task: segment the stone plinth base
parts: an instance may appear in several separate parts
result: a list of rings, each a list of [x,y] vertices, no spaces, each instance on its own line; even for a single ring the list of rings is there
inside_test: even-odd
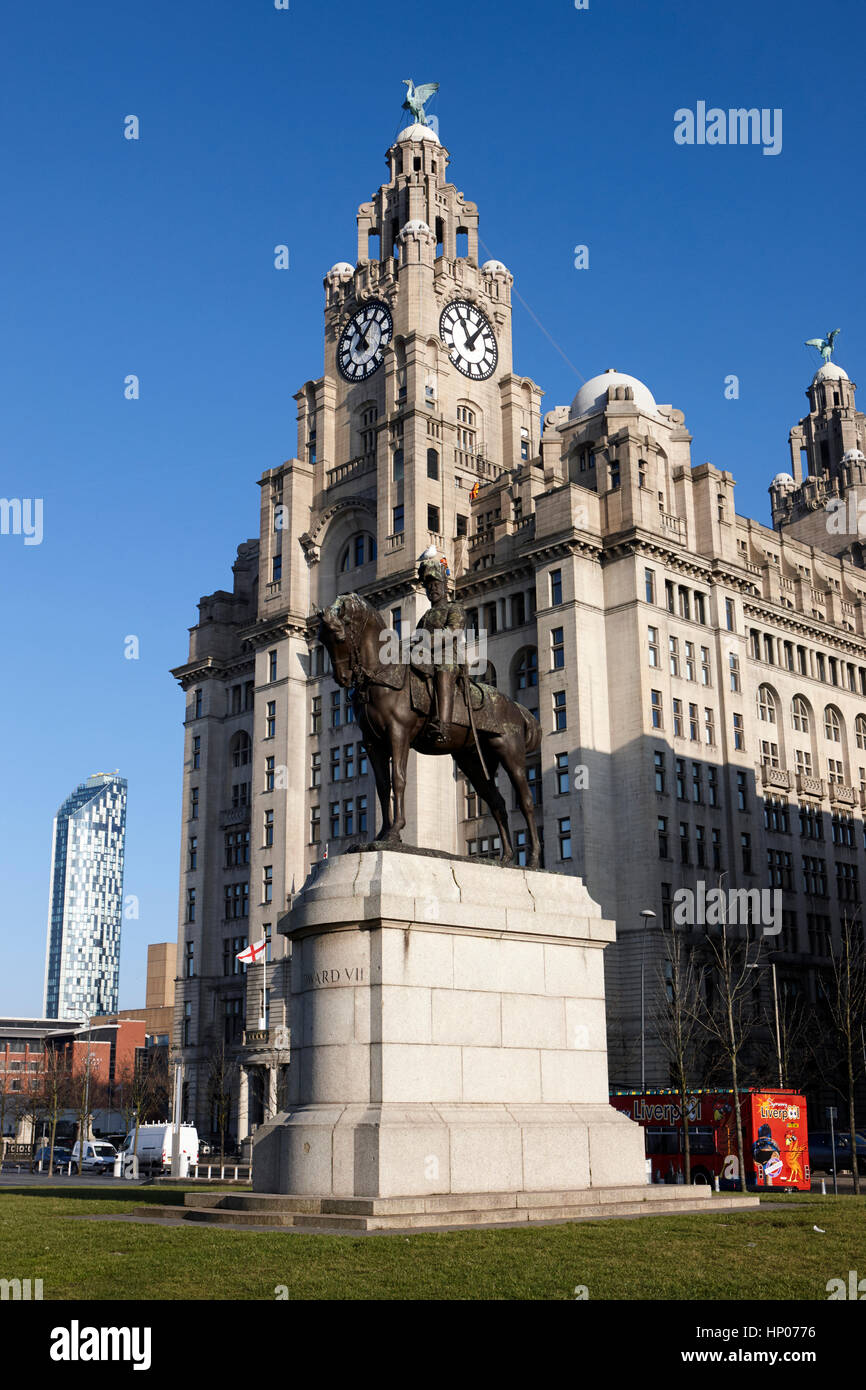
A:
[[[290,1103],[254,1136],[253,1185],[257,1192],[353,1198],[414,1198],[438,1194],[573,1191],[645,1183],[643,1131],[608,1104],[602,948],[615,934],[579,878],[463,860],[413,856],[376,850],[341,856],[318,867],[279,928],[292,939]]]
[[[713,1194],[709,1187],[669,1187],[645,1185],[531,1193],[508,1192],[429,1196],[424,1198],[348,1199],[262,1194],[185,1193],[184,1207],[140,1207],[135,1215],[151,1220],[160,1216],[239,1229],[281,1228],[328,1234],[447,1229],[465,1227],[527,1225],[654,1215],[743,1211],[757,1208],[760,1199],[756,1195]]]

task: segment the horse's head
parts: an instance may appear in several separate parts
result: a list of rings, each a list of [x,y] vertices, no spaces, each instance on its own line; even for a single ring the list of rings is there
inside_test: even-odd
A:
[[[363,641],[370,618],[375,620],[373,626],[376,632],[382,627],[382,621],[375,609],[356,593],[348,593],[338,597],[331,605],[319,613],[319,636],[329,653],[335,678],[341,686],[348,687],[354,684],[359,670],[364,664],[365,652],[361,649],[367,644]]]

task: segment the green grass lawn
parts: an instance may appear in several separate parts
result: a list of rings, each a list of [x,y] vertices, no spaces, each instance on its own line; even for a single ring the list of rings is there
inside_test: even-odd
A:
[[[0,1190],[0,1277],[43,1278],[45,1299],[274,1299],[276,1285],[287,1285],[289,1299],[573,1299],[576,1285],[586,1285],[590,1300],[693,1299],[749,1300],[786,1299],[826,1300],[826,1282],[855,1268],[866,1276],[866,1198],[770,1198],[755,1213],[661,1216],[536,1228],[354,1237],[230,1231],[202,1227],[179,1228],[68,1218],[127,1213],[146,1203],[183,1202],[180,1190],[144,1189],[120,1201],[114,1189],[44,1187]]]

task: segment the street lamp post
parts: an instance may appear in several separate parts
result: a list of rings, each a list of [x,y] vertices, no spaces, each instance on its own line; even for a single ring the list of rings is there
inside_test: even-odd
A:
[[[640,983],[641,1013],[641,1094],[645,1095],[645,960],[646,927],[648,927],[650,919],[654,920],[656,916],[655,912],[649,909],[643,909],[640,914],[643,921],[641,956]]]

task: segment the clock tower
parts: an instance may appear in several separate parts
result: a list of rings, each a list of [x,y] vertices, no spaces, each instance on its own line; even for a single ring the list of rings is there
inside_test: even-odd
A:
[[[298,392],[298,457],[310,467],[310,514],[303,521],[295,505],[281,547],[291,548],[296,530],[310,566],[308,603],[323,607],[347,589],[360,591],[406,634],[428,605],[416,579],[418,556],[432,544],[448,555],[455,580],[468,569],[474,499],[482,487],[538,453],[541,389],[512,372],[511,275],[500,260],[478,260],[478,209],[448,179],[449,154],[430,125],[415,123],[402,130],[386,155],[388,179],[357,212],[357,264],[340,261],[325,275],[325,374]],[[413,759],[409,788],[430,843],[431,807],[439,806],[440,848],[456,850],[455,788],[450,759]],[[419,829],[409,804],[406,837],[411,842]]]

